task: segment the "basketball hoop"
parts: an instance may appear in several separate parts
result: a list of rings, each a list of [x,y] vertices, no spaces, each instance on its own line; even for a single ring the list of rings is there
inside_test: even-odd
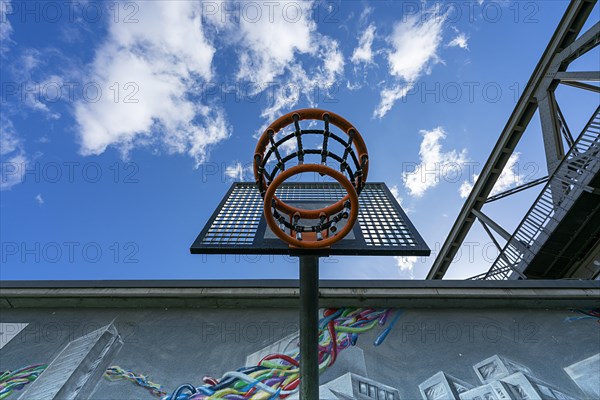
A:
[[[319,258],[335,255],[356,256],[427,256],[431,252],[385,183],[366,183],[369,158],[365,144],[357,129],[345,119],[331,112],[318,109],[303,109],[286,114],[272,123],[260,137],[254,155],[254,182],[234,182],[231,187],[190,248],[192,254],[280,254],[299,258],[300,342],[300,399],[319,399],[319,344],[318,340],[319,280]],[[314,173],[328,178],[326,182],[290,182],[291,178],[305,173]]]
[[[328,247],[340,240],[352,230],[358,215],[358,197],[365,185],[368,171],[368,153],[364,142],[358,131],[346,120],[335,113],[318,109],[302,109],[284,115],[272,123],[261,136],[257,145],[254,158],[254,173],[257,185],[264,202],[264,213],[267,223],[275,235],[293,247],[312,249]],[[293,176],[307,172],[314,172],[335,179],[347,193],[341,200],[320,209],[310,210],[295,207],[281,200],[275,195],[277,188]],[[323,135],[323,140],[320,149],[304,149],[302,137],[306,135]],[[324,123],[323,129],[302,129],[299,122],[304,120],[318,120]],[[275,134],[293,123],[295,131],[276,141]],[[295,141],[296,151],[282,156],[280,149],[283,145]],[[343,146],[343,155],[337,154],[328,148],[331,139]],[[305,155],[320,155],[320,163],[306,163]],[[346,140],[330,130],[331,125],[335,126],[347,136]],[[277,162],[270,173],[265,169],[270,160]],[[327,162],[332,160],[337,163],[339,171],[329,166]],[[286,164],[296,159],[297,164],[286,169]],[[312,224],[301,223],[301,219],[317,221]],[[342,228],[338,230],[338,224],[343,220],[347,220]]]

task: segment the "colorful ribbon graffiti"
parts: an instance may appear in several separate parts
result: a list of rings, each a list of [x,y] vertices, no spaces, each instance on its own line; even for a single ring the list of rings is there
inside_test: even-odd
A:
[[[137,374],[117,366],[112,366],[105,372],[104,377],[111,381],[127,380],[146,389],[153,395],[166,400],[208,400],[217,399],[240,400],[258,400],[283,399],[299,391],[300,376],[299,363],[300,356],[296,338],[290,341],[283,353],[268,354],[255,366],[248,366],[226,373],[219,379],[207,376],[203,378],[204,385],[197,387],[190,384],[182,384],[169,396],[160,385],[150,381],[146,376]],[[335,363],[340,352],[349,347],[356,345],[359,335],[385,325],[392,311],[388,309],[358,308],[342,308],[338,309],[325,309],[319,323],[319,372],[323,372]],[[5,399],[15,390],[21,390],[25,385],[34,381],[46,369],[47,365],[32,365],[13,371],[7,371],[0,375],[0,400]],[[400,317],[402,311],[397,311],[388,326],[378,335],[373,344],[378,347],[385,339]]]
[[[21,368],[14,371],[5,371],[0,376],[0,400],[8,397],[13,391],[22,389],[27,384],[33,382],[48,366],[39,364],[40,365],[32,365]]]
[[[577,312],[584,315],[582,316],[577,316],[569,317],[565,318],[565,321],[570,322],[582,320],[587,319],[596,319],[599,324],[600,322],[600,308],[596,308],[596,309],[589,310],[573,309],[570,311]]]
[[[208,376],[204,378],[205,385],[198,387],[188,384],[182,385],[170,395],[163,397],[163,400],[208,400],[217,399],[240,400],[258,400],[283,399],[299,390],[300,377],[299,372],[299,362],[300,356],[298,346],[294,346],[291,350],[281,353],[267,355],[255,366],[244,367],[235,371],[225,373],[219,380]],[[386,309],[358,308],[324,309],[323,316],[319,323],[319,369],[321,373],[334,364],[340,352],[348,347],[356,345],[359,335],[372,330],[376,327],[385,325],[392,310]],[[374,342],[375,346],[381,345],[401,315],[399,310],[391,321],[388,327],[380,333]]]
[[[167,395],[167,392],[163,391],[160,385],[150,381],[146,376],[142,375],[138,375],[131,371],[125,370],[118,366],[112,366],[107,369],[104,375],[105,378],[111,381],[127,380],[136,384],[148,390],[152,394],[159,397]]]

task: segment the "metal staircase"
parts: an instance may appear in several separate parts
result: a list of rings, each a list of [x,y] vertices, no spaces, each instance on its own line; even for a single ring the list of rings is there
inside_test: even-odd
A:
[[[597,176],[600,168],[600,107],[598,107],[578,138],[550,178],[541,192],[487,273],[481,274],[468,279],[502,280],[513,278],[525,277],[523,273],[569,211],[583,193],[597,193],[598,189],[589,186],[590,182]]]

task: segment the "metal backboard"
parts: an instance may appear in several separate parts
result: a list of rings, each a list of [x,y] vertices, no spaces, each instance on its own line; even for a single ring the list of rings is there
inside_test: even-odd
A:
[[[263,214],[263,200],[255,184],[248,182],[234,183],[190,248],[191,254],[270,254],[297,255],[314,254],[323,256],[338,255],[425,256],[430,255],[430,250],[388,188],[384,183],[367,183],[359,198],[359,213],[357,222],[349,234],[329,248],[314,250],[304,250],[290,247],[279,239],[268,227]],[[294,182],[282,184],[275,194],[285,202],[300,208],[315,209],[331,204],[343,198],[346,193],[339,183],[327,182],[304,183]]]

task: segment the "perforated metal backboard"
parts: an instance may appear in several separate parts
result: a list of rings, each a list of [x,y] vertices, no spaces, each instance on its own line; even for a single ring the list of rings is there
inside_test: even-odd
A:
[[[359,198],[359,213],[357,222],[349,234],[329,248],[316,250],[306,250],[291,248],[277,237],[268,227],[263,214],[263,200],[255,184],[248,182],[234,183],[190,248],[191,254],[281,254],[300,255],[304,254],[333,255],[387,255],[426,256],[430,254],[430,250],[392,194],[384,183],[367,183]],[[285,183],[277,190],[276,195],[285,202],[300,208],[315,209],[331,204],[344,197],[346,193],[338,183],[328,182],[314,183]]]

